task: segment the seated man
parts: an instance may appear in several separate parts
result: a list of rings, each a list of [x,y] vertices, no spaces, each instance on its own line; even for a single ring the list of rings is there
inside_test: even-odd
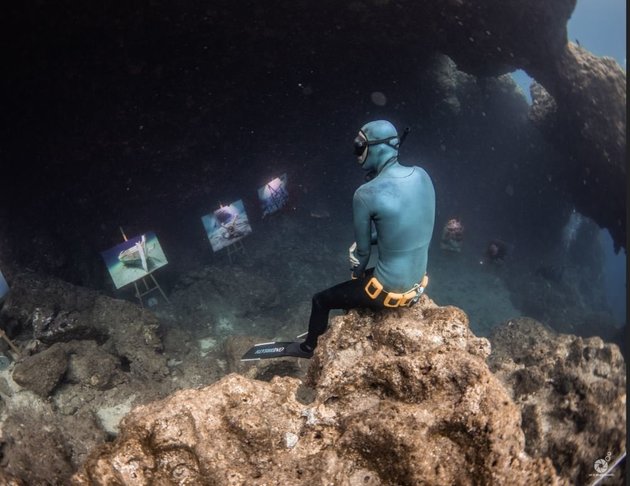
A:
[[[286,349],[286,355],[310,358],[317,344],[317,338],[327,330],[329,312],[333,309],[369,308],[376,310],[386,307],[410,306],[415,303],[424,289],[429,245],[433,231],[435,215],[435,192],[431,179],[425,170],[417,166],[407,167],[398,163],[398,150],[402,141],[393,125],[389,121],[379,120],[364,125],[355,140],[355,152],[358,162],[368,174],[367,181],[356,190],[353,200],[353,211],[355,242],[350,249],[350,255],[353,265],[351,279],[314,295],[307,337],[303,343],[291,343]],[[372,244],[378,245],[378,259],[375,268],[366,269],[370,257]]]

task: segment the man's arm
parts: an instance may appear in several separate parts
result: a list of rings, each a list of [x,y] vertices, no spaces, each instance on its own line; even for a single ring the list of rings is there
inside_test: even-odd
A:
[[[354,196],[353,201],[353,215],[355,239],[357,245],[356,254],[360,264],[353,269],[353,277],[358,278],[362,276],[367,266],[370,257],[372,237],[371,216],[368,208],[357,191]]]

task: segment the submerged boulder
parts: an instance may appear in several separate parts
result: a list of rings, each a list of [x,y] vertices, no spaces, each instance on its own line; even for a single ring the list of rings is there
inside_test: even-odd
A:
[[[310,395],[300,380],[290,377],[275,377],[268,383],[231,374],[214,384],[200,389],[180,391],[163,400],[138,407],[124,418],[116,441],[98,447],[74,477],[74,484],[340,484],[562,484],[548,458],[531,458],[525,451],[525,437],[520,427],[520,412],[499,380],[493,376],[485,362],[490,352],[489,342],[470,333],[467,316],[456,307],[437,307],[426,295],[415,308],[364,314],[354,311],[333,320],[310,365],[306,384],[315,390]]]
[[[130,370],[148,380],[159,380],[168,374],[166,360],[162,354],[162,343],[157,332],[160,323],[154,314],[129,302],[108,297],[89,289],[73,285],[58,279],[27,272],[15,275],[10,292],[0,314],[0,325],[10,329],[18,341],[34,339],[46,346],[80,340],[92,340],[102,345],[103,349],[123,361]]]
[[[534,457],[550,457],[559,473],[573,484],[586,484],[593,480],[594,462],[610,453],[610,462],[623,453],[626,439],[626,382],[625,363],[618,347],[614,344],[604,343],[599,337],[583,338],[571,335],[559,334],[533,319],[520,318],[511,320],[496,329],[491,337],[493,348],[489,361],[491,368],[508,389],[522,413],[527,453]]]
[[[68,357],[66,352],[60,344],[56,344],[40,353],[28,357],[16,365],[13,371],[13,380],[21,386],[32,391],[44,399],[48,397],[50,394],[61,381],[68,367]]]

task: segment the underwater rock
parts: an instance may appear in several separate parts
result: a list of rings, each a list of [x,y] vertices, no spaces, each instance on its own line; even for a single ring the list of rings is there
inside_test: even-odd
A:
[[[75,413],[63,416],[56,415],[58,427],[63,437],[68,455],[74,471],[86,460],[91,450],[103,443],[107,440],[108,435],[93,412],[89,410],[80,410]]]
[[[333,319],[329,332],[323,336],[309,369],[308,382],[315,390],[309,401],[300,397],[301,380],[289,377],[275,377],[268,383],[231,374],[212,385],[200,389],[179,391],[163,400],[138,407],[124,418],[116,441],[98,447],[73,478],[74,484],[153,483],[202,484],[360,484],[375,485],[414,484],[562,484],[548,459],[531,459],[526,453],[519,411],[497,378],[492,375],[485,362],[490,350],[488,341],[471,334],[466,315],[455,307],[438,307],[425,295],[414,308],[373,314],[353,312]]]
[[[86,458],[88,451],[106,440],[106,435],[91,413],[80,412],[70,416],[60,417],[49,402],[37,401],[24,395],[18,401],[8,403],[7,417],[0,429],[0,444],[3,461],[0,470],[18,482],[4,482],[0,474],[0,484],[26,484],[30,485],[59,484],[69,484],[70,476]]]
[[[5,472],[0,469],[0,484],[7,486],[26,486],[24,482],[13,476]]]
[[[38,340],[46,344],[51,344],[56,342],[80,339],[98,339],[99,335],[98,330],[90,327],[88,323],[81,320],[80,312],[64,311],[59,312],[52,309],[48,309],[37,307],[34,312],[31,319],[31,323],[33,330],[33,338]]]
[[[611,451],[613,459],[624,451],[626,435],[626,418],[625,414],[626,386],[625,364],[617,345],[604,343],[599,337],[585,339],[575,336],[556,333],[533,319],[521,318],[511,320],[496,329],[491,337],[493,349],[488,361],[493,372],[508,387],[515,402],[521,409],[526,450],[532,457],[550,457],[560,475],[574,484],[586,484],[592,481],[593,463]]]
[[[601,226],[609,230],[617,249],[626,245],[626,73],[612,58],[599,57],[572,43],[568,43],[556,56],[550,57],[529,73],[546,88],[533,91],[534,100],[530,118],[550,141],[570,157],[571,162],[566,171],[575,208],[580,213],[593,219]]]
[[[597,56],[567,40],[567,23],[575,7],[576,0],[537,0],[526,2],[515,0],[494,0],[483,2],[460,0],[445,2],[409,2],[405,21],[415,23],[426,18],[426,27],[418,25],[415,29],[433,33],[436,49],[452,58],[459,69],[482,79],[522,69],[540,84],[532,93],[534,100],[530,117],[537,125],[544,136],[567,158],[566,176],[569,181],[572,201],[578,211],[609,230],[617,248],[626,246],[625,190],[626,182],[626,73],[613,59]]]
[[[67,369],[69,360],[67,353],[61,344],[56,344],[37,354],[27,357],[23,360],[17,363],[13,371],[13,380],[19,385],[27,389],[32,391],[43,398],[47,398],[61,381]]]
[[[120,360],[114,356],[104,351],[94,341],[75,341],[63,345],[66,350],[69,358],[68,369],[63,380],[70,383],[77,383],[87,387],[91,387],[100,390],[104,390],[110,388],[122,380],[115,377],[122,373]]]
[[[50,417],[49,413],[40,415],[32,410],[13,413],[5,422],[2,429],[2,446],[3,468],[8,473],[20,478],[27,484],[66,484],[73,471],[68,449],[61,432],[55,423],[50,423],[45,419]]]
[[[544,87],[534,80],[530,88],[530,92],[532,99],[532,104],[528,113],[528,117],[531,122],[538,127],[542,134],[547,132],[557,130],[558,121],[557,118],[557,105],[554,98],[550,95]]]
[[[104,347],[105,351],[129,363],[130,369],[150,380],[158,379],[167,375],[166,359],[160,353],[162,344],[156,332],[160,324],[154,314],[132,303],[104,296],[95,291],[73,285],[57,279],[29,273],[22,273],[15,276],[11,291],[0,313],[0,321],[11,325],[18,338],[30,338],[37,332],[32,326],[51,317],[53,322],[62,315],[62,322],[73,322],[65,326],[56,326],[56,332],[43,333],[48,343],[67,341],[75,337],[91,337]]]

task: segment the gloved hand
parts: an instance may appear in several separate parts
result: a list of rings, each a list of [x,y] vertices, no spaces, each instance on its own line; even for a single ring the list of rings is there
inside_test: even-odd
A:
[[[357,247],[357,243],[353,241],[353,243],[349,248],[349,260],[352,268],[353,268],[359,265],[360,263],[358,259],[355,255],[354,252],[355,252]]]
[[[354,269],[359,266],[360,263],[354,253],[356,250],[357,246],[356,242],[352,242],[354,243],[349,247],[349,259],[351,266],[351,279],[354,279],[359,278],[354,275]]]

